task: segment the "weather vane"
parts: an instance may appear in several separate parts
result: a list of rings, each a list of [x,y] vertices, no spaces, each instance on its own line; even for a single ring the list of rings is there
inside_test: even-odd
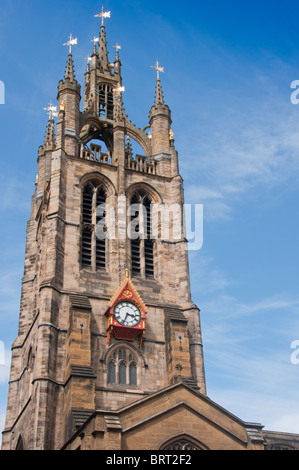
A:
[[[48,107],[43,109],[46,111],[47,111],[47,112],[49,116],[49,120],[53,119],[53,117],[57,117],[58,115],[57,110],[57,106],[54,106],[52,102],[50,102]]]
[[[116,48],[117,52],[119,50],[121,50],[121,46],[116,43],[116,45],[112,47]]]
[[[77,45],[78,41],[77,38],[73,38],[72,35],[73,34],[70,34],[69,41],[66,43],[62,45],[67,46],[69,46],[69,51],[70,55],[72,51],[72,46],[75,45]]]
[[[95,17],[102,18],[102,27],[104,24],[104,18],[110,18],[111,16],[111,12],[106,12],[104,11],[104,7],[102,7],[102,12],[96,15],[95,16]]]
[[[159,79],[159,74],[160,72],[164,73],[164,68],[159,66],[159,62],[157,61],[155,66],[151,66],[151,68],[154,68],[157,72],[157,79]]]
[[[99,38],[97,37],[95,37],[90,41],[94,43],[94,46],[98,41],[99,43]]]

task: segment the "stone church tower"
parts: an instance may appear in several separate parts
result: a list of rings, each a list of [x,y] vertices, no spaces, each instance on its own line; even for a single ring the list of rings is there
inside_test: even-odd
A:
[[[44,143],[38,150],[38,173],[28,226],[18,336],[12,347],[12,360],[6,423],[3,435],[3,449],[45,450],[50,449],[156,449],[263,448],[261,426],[245,423],[223,410],[206,396],[205,380],[199,310],[191,300],[187,246],[182,215],[184,198],[183,189],[171,127],[171,112],[164,99],[158,70],[155,98],[149,114],[148,126],[142,130],[134,126],[127,117],[124,110],[121,65],[118,47],[114,63],[109,63],[105,27],[102,23],[99,38],[94,41],[94,49],[85,74],[85,86],[82,96],[83,105],[80,111],[81,89],[75,77],[72,55],[70,48],[64,79],[58,85],[58,124],[50,115]],[[169,234],[163,234],[165,211],[169,206],[179,208],[169,219]],[[155,237],[151,229],[155,206],[159,208]],[[143,149],[143,155],[133,155],[134,140]]]

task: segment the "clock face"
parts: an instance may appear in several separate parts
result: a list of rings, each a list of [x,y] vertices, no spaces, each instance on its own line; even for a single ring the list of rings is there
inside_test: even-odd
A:
[[[120,325],[128,327],[133,327],[137,326],[140,322],[141,318],[141,314],[139,309],[133,304],[129,302],[125,301],[121,302],[115,307],[114,312],[114,316]]]

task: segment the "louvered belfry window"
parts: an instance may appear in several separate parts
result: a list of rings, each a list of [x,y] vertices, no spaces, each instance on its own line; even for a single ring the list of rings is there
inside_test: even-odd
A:
[[[106,240],[102,238],[100,238],[96,236],[96,269],[105,269],[106,261]],[[100,188],[99,188],[97,192],[97,208],[101,207],[106,201],[106,196],[104,191]],[[105,216],[105,211],[102,215],[102,210],[99,215],[98,210],[97,213],[96,220],[97,224],[102,223]]]
[[[91,268],[95,270],[104,270],[106,267],[106,238],[98,237],[97,224],[100,224],[103,228],[105,221],[105,210],[98,211],[97,208],[102,206],[106,201],[106,193],[97,181],[87,183],[83,191],[82,212],[82,229],[81,252],[81,266],[84,268]]]
[[[132,274],[133,276],[137,276],[141,274],[141,269],[140,248],[140,237],[134,238],[132,233],[131,236],[131,266]],[[131,201],[131,205],[135,205],[139,204],[139,200],[138,195],[134,195]],[[131,221],[133,221],[138,215],[138,211],[133,210],[131,214]],[[135,232],[139,232],[139,224],[137,224],[135,228]]]
[[[85,186],[83,194],[83,219],[82,242],[82,267],[91,267],[92,255],[92,208],[93,192],[91,187]]]
[[[131,207],[133,204],[136,209],[131,210],[131,221],[134,220],[133,231],[135,232],[135,236],[131,236],[131,266],[132,276],[141,276],[147,278],[154,278],[154,241],[151,235],[151,206],[152,204],[151,199],[145,191],[141,190],[134,194],[131,200]],[[138,205],[142,205],[145,210],[143,210],[144,214],[144,218],[143,222],[144,226],[142,231],[140,216],[141,209],[137,210]],[[136,233],[140,233],[140,236],[137,236]]]
[[[147,219],[146,220],[146,238],[144,241],[144,250],[145,270],[145,277],[149,278],[154,276],[154,262],[153,241],[151,238],[151,202],[147,195],[143,200],[143,204],[146,210]]]
[[[113,94],[113,87],[110,85],[105,84],[101,84],[99,87],[99,117],[101,118],[113,120],[114,103]]]

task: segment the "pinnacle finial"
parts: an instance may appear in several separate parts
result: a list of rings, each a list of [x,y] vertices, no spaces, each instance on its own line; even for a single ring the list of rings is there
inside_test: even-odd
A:
[[[126,154],[130,157],[132,157],[133,153],[132,152],[132,146],[131,141],[129,136],[127,136],[126,149]]]
[[[93,50],[93,55],[97,53],[97,50],[96,45],[99,41],[99,38],[97,37],[95,37],[90,41],[94,43]]]
[[[44,143],[45,146],[49,148],[54,148],[56,144],[55,135],[55,122],[53,118],[57,116],[58,116],[57,110],[57,106],[54,106],[50,101],[48,108],[44,108],[44,110],[48,112],[49,116],[46,133]]]
[[[92,59],[91,57],[88,57],[84,59],[87,61],[86,69],[86,73],[90,72],[90,62]]]
[[[105,27],[103,26],[102,25],[98,44],[98,52],[99,62],[102,69],[107,72],[109,71],[110,72],[108,56],[107,44],[106,37]]]
[[[114,118],[115,121],[118,122],[124,122],[126,121],[126,117],[124,108],[121,96],[116,96],[115,99]],[[120,89],[123,90],[123,88]]]
[[[75,78],[74,67],[72,56],[72,46],[78,44],[78,42],[77,38],[73,38],[71,33],[69,39],[70,40],[66,43],[62,45],[67,46],[69,46],[69,51],[68,58],[65,75],[64,79],[68,79],[72,82],[73,82]]]
[[[156,90],[155,105],[164,105],[164,99],[162,91],[161,83],[160,78],[160,73],[164,73],[164,68],[160,66],[160,65],[157,59],[155,66],[151,66],[151,68],[154,68],[157,72],[157,79]]]
[[[161,84],[160,78],[158,76],[157,80],[156,91],[155,104],[156,106],[160,105],[164,105],[164,99]]]
[[[121,50],[121,46],[117,44],[114,46],[113,46],[116,50],[116,56],[115,61],[118,61],[119,59],[119,50]]]
[[[66,68],[65,77],[63,78],[68,79],[72,82],[75,80],[74,65],[71,51],[68,56],[67,64]]]
[[[55,147],[56,143],[55,138],[55,131],[54,124],[55,124],[53,119],[52,119],[48,121],[48,123],[45,137],[44,144],[46,146],[50,146]]]

